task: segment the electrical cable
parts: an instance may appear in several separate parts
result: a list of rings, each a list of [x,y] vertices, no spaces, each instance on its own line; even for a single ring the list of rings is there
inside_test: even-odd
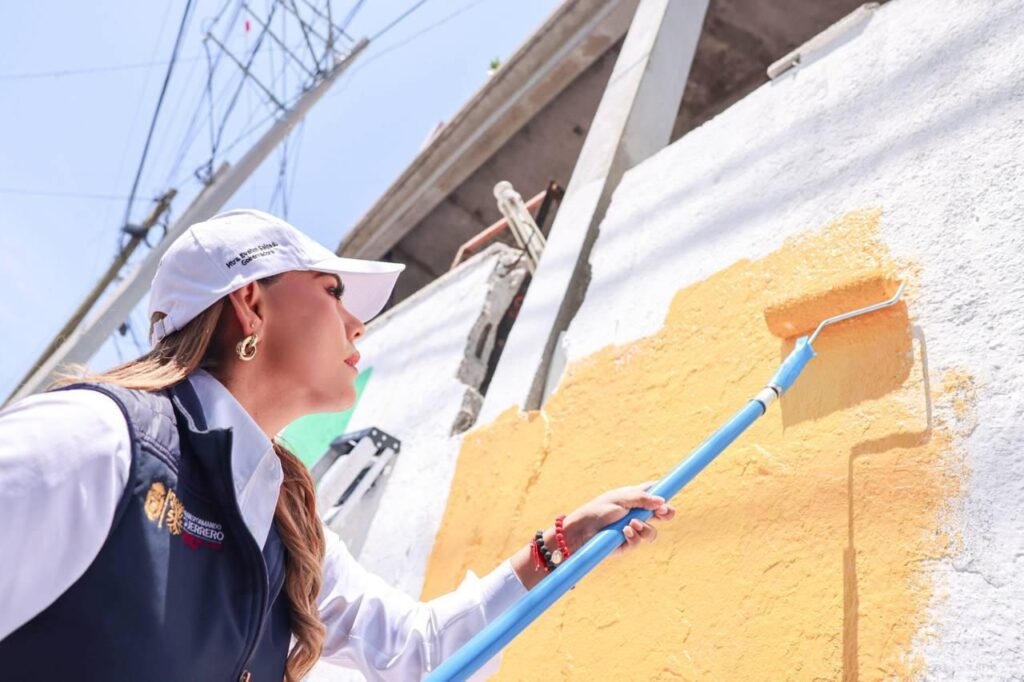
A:
[[[256,40],[252,50],[245,64],[242,76],[218,128],[211,151],[211,165],[215,160],[217,151],[220,144],[227,121],[237,103],[245,82],[245,73],[251,66],[254,59],[267,32],[266,28],[273,19],[273,15],[279,3],[275,2],[265,24]]]
[[[281,142],[277,178],[268,203],[268,212],[276,214],[276,203],[279,197],[282,205],[281,215],[287,220],[287,199],[285,195],[288,160],[289,156],[289,142],[291,138],[291,133]],[[280,74],[276,69],[274,64],[273,55],[268,53],[268,60],[273,78],[269,86],[270,90],[275,92],[280,79],[281,84],[282,100],[287,98],[287,71],[285,67],[289,60],[285,55],[282,59]],[[287,25],[282,14],[281,29],[281,42],[285,44],[287,40],[286,29]]]
[[[120,186],[128,157],[133,148],[132,143],[143,108],[147,101],[145,93],[149,92],[149,87],[153,72],[146,71],[142,86],[138,91],[139,97],[132,116],[131,123],[123,139],[123,144],[117,166],[117,171],[112,177],[114,184]],[[154,61],[160,48],[161,39],[165,32],[173,5],[168,3],[161,17],[159,29],[153,42],[153,47],[149,57],[149,61]],[[111,205],[103,214],[103,223],[108,224],[113,223],[118,207]],[[117,231],[112,236],[113,243],[117,244],[121,242],[123,231]]]
[[[164,117],[166,121],[173,122],[180,120],[180,115],[183,110],[187,110],[186,104],[187,94],[191,92],[196,73],[199,69],[199,61],[192,63],[184,77],[177,80],[176,93],[181,93],[176,96],[172,92],[171,99],[174,107]],[[171,135],[165,134],[158,137],[158,143],[151,156],[150,166],[165,167],[170,160],[166,157],[172,153],[173,139]],[[204,95],[201,91],[191,104],[194,108],[201,104]]]
[[[322,70],[319,57],[318,59],[316,52],[309,37],[309,32],[305,23],[302,19],[295,1],[291,0],[291,10],[298,21],[299,25],[304,37],[305,42],[316,67],[315,72],[319,74]],[[280,0],[281,4],[288,2],[288,0]]]
[[[126,195],[119,195],[88,193],[66,192],[58,191],[25,189],[21,188],[0,187],[0,193],[12,195],[31,196],[58,198],[95,199],[99,200],[122,201],[130,199],[134,202],[145,201],[156,201],[157,197],[149,197],[139,196],[131,198]]]
[[[413,4],[413,5],[400,15],[394,19],[382,29],[375,33],[369,38],[369,42],[373,42],[385,34],[396,26],[415,11],[417,9],[427,2],[427,0],[419,0]]]
[[[244,131],[236,139],[226,146],[224,144],[224,136],[228,122],[246,77],[244,73],[236,80],[232,79],[236,85],[221,89],[220,96],[214,99],[212,78],[208,77],[205,98],[208,104],[206,110],[210,118],[209,122],[211,153],[207,160],[176,182],[169,182],[169,186],[179,186],[193,176],[205,182],[212,173],[217,156],[223,156],[227,154],[256,131],[279,114],[278,106],[267,99],[266,103],[274,109],[254,125],[250,125],[258,111],[251,112],[246,121],[241,127]],[[187,139],[183,142],[170,174],[169,179],[177,172],[195,140],[194,123],[199,115],[199,109],[194,113],[188,129]],[[214,121],[215,106],[209,103],[221,100],[227,91],[233,89],[232,102],[228,106],[218,127]],[[283,60],[280,77],[275,71],[271,57],[272,71],[275,75],[271,84],[272,91],[279,77],[283,79],[286,72],[286,67],[295,70],[300,79],[305,77],[293,61],[282,56]],[[247,67],[252,64],[266,31],[266,29],[260,33],[259,41],[247,58]],[[351,21],[362,5],[363,0],[358,0],[346,16],[344,21]],[[213,71],[223,52],[219,52],[213,64],[209,67],[212,57],[207,56],[209,71]],[[416,7],[412,7],[389,25],[393,27],[399,21],[410,14]],[[280,0],[276,1],[265,24],[269,28],[273,18],[272,14]],[[301,91],[285,103],[287,109],[301,96]],[[234,20],[244,6],[244,1],[236,6]],[[284,31],[285,22],[282,17],[282,35],[286,39]],[[219,14],[214,23],[220,20]],[[285,96],[280,101],[285,102]],[[208,47],[204,42],[204,49]],[[303,40],[307,39],[304,33]]]
[[[338,26],[339,30],[345,35],[351,39],[347,32],[349,26],[364,4],[364,0],[357,0]]]
[[[245,130],[225,147],[221,148],[222,141],[218,143],[217,150],[223,157],[234,149],[267,123],[278,116],[279,110],[275,105],[271,111],[253,125],[249,125],[255,117],[256,111],[251,112],[249,117],[241,127]],[[204,172],[208,173],[212,172],[213,159],[212,157],[171,185],[177,187],[189,178]],[[285,108],[290,108],[306,91],[303,89],[284,102]],[[286,60],[285,64],[293,67],[292,60]],[[298,74],[301,78],[303,74]],[[224,123],[226,124],[226,117]]]
[[[186,6],[183,13],[178,32],[172,51],[171,57],[147,136],[143,151],[128,200],[122,225],[128,225],[135,195],[137,191],[154,131],[166,92],[171,78],[182,40],[194,7],[194,0],[187,0]]]
[[[487,0],[472,0],[444,17],[401,40],[376,52],[369,55],[351,69],[347,75],[348,79],[344,84],[347,86],[349,80],[379,58],[384,56],[405,46],[422,36],[436,29]],[[329,97],[340,96],[346,87],[339,87]]]
[[[296,180],[298,176],[298,166],[302,148],[303,135],[305,126],[305,120],[299,126],[295,134],[297,139],[296,144],[296,148],[292,156],[291,173],[291,178],[287,185],[286,190],[289,201],[294,195],[294,191]],[[287,219],[287,212],[284,217]]]
[[[176,186],[181,183],[171,184],[172,178],[176,177],[179,169],[185,158],[203,127],[197,125],[200,114],[203,110],[203,100],[206,98],[210,121],[211,142],[213,127],[213,97],[212,88],[213,76],[219,65],[224,52],[218,52],[216,58],[211,60],[207,44],[204,39],[203,43],[205,56],[207,63],[207,84],[193,113],[182,139],[175,161],[167,175],[165,185]],[[211,32],[221,20],[225,11],[232,0],[225,0],[224,4],[212,19],[205,23],[203,29],[204,35]],[[222,35],[222,42],[227,42],[228,33],[240,14],[244,4],[241,0],[236,0],[235,9]],[[222,95],[227,91],[226,87],[221,91]]]
[[[12,81],[87,75],[113,73],[132,70],[149,69],[161,66],[166,66],[170,63],[165,60],[148,62],[90,67],[75,69],[63,69],[47,71],[0,74],[0,81]],[[197,62],[202,60],[201,56],[196,55],[191,57],[184,57],[177,59],[179,63]]]

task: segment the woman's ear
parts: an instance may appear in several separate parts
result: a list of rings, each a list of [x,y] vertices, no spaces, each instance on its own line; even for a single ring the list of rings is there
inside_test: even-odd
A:
[[[242,333],[246,335],[261,329],[264,315],[265,300],[260,285],[256,282],[251,282],[230,293],[228,297],[234,313],[233,317]]]

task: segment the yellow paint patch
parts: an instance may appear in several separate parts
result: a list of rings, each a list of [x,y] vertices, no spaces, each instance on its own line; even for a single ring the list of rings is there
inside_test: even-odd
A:
[[[943,393],[952,397],[952,407],[957,417],[968,419],[972,411],[975,400],[975,389],[973,377],[960,370],[950,370],[943,374]]]
[[[680,513],[651,547],[606,561],[506,649],[498,679],[654,680],[877,679],[914,677],[922,668],[908,653],[932,594],[923,563],[949,550],[942,516],[962,479],[949,430],[932,422],[924,336],[912,326],[902,305],[825,331],[816,344],[818,355],[786,397],[673,500]],[[474,430],[465,438],[441,530],[428,567],[424,598],[451,590],[469,568],[481,574],[526,543],[534,530],[607,488],[656,478],[672,467],[766,383],[793,344],[770,334],[763,313],[781,301],[799,314],[801,298],[816,306],[820,293],[861,281],[889,281],[895,268],[878,236],[880,210],[849,214],[816,234],[788,242],[780,250],[756,262],[743,261],[677,293],[660,332],[625,346],[608,347],[571,366],[542,414],[508,410],[492,424]],[[955,375],[946,381],[970,412],[970,381]]]

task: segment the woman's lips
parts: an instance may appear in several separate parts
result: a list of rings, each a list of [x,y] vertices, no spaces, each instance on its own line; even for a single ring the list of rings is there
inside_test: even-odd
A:
[[[357,368],[357,364],[360,358],[360,354],[357,352],[345,359],[345,363],[354,368]]]

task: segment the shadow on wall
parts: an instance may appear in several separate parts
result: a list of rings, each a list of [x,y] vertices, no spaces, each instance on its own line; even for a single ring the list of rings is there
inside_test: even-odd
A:
[[[931,438],[933,429],[931,391],[926,340],[922,329],[916,325],[911,328],[912,338],[917,341],[916,359],[920,359],[919,364],[925,420],[924,429],[909,431],[897,431],[884,436],[862,441],[853,446],[848,457],[847,478],[847,546],[843,553],[843,681],[855,681],[860,679],[859,660],[859,588],[857,574],[857,562],[855,508],[855,459],[900,449],[914,448],[927,444]],[[905,332],[901,329],[898,336],[906,338]]]

